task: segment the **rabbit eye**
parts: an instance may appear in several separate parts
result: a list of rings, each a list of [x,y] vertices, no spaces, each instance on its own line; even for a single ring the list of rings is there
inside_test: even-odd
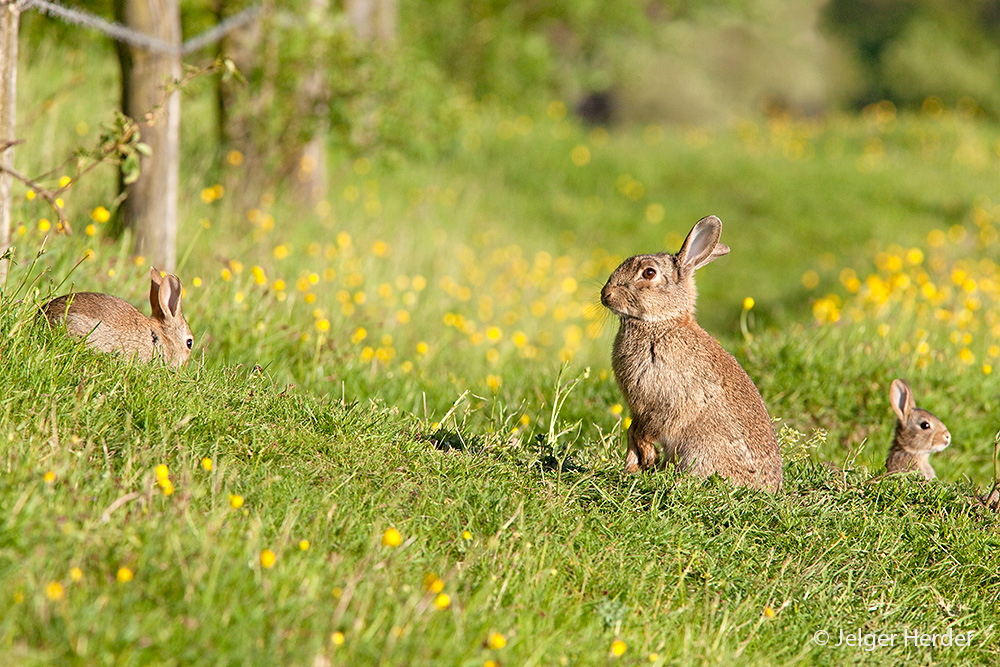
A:
[[[186,341],[186,344],[189,351],[193,348],[193,339],[189,337]]]
[[[930,423],[928,421],[924,420],[919,423],[921,429],[926,430],[930,429],[931,427]]]
[[[650,280],[656,277],[657,273],[656,269],[652,267],[646,267],[642,272],[642,277],[647,280]]]

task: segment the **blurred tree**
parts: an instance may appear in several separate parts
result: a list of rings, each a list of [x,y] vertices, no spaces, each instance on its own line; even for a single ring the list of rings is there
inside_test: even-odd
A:
[[[329,92],[324,71],[326,65],[326,45],[320,41],[315,44],[311,70],[305,74],[300,97],[297,101],[304,115],[314,116],[317,120],[300,151],[297,172],[297,186],[307,200],[315,203],[326,198],[327,190],[327,151],[329,139],[330,127],[328,98]],[[309,0],[309,10],[313,21],[329,20],[329,0]]]
[[[437,69],[387,31],[395,22],[384,17],[395,8],[394,2],[376,3],[358,14],[366,24],[356,29],[346,7],[326,0],[288,0],[280,12],[271,2],[266,2],[257,24],[232,34],[223,41],[218,56],[231,60],[241,75],[221,74],[217,81],[219,136],[231,168],[226,178],[240,184],[234,190],[246,206],[256,206],[261,192],[277,181],[292,182],[313,198],[321,197],[329,181],[323,164],[331,149],[348,154],[375,150],[436,155],[449,151],[460,141],[457,128],[468,101]],[[247,0],[215,0],[218,21],[239,11]]]
[[[239,155],[240,172],[231,178],[263,185],[268,179],[289,177],[307,200],[318,201],[326,195],[326,157],[329,129],[329,93],[327,69],[333,65],[328,58],[330,42],[328,35],[337,18],[330,13],[329,0],[299,0],[296,13],[300,18],[290,23],[287,16],[280,18],[273,3],[267,1],[259,21],[232,33],[220,42],[218,56],[232,62],[240,75],[235,77],[224,74],[217,79],[216,92],[220,143],[226,148],[230,156]],[[216,0],[215,11],[219,21],[243,9],[241,0]],[[239,188],[248,197],[259,196],[258,187]],[[248,200],[243,205],[252,205],[257,202]]]
[[[216,116],[219,143],[229,154],[229,162],[242,167],[240,175],[233,175],[231,180],[246,181],[245,173],[251,175],[260,173],[264,159],[257,145],[253,140],[252,119],[263,113],[274,96],[265,80],[254,95],[246,95],[247,78],[259,66],[262,57],[261,50],[264,43],[265,26],[269,24],[274,14],[274,2],[266,2],[260,20],[229,33],[219,41],[216,55],[219,60],[226,60],[232,63],[238,75],[234,77],[223,71],[215,79]],[[241,0],[214,0],[213,7],[216,19],[219,23],[244,8]],[[240,189],[228,187],[242,197],[249,197],[257,184],[244,182],[247,187]]]
[[[889,43],[901,34],[918,10],[918,3],[914,0],[830,0],[825,9],[825,18],[832,27],[851,42],[863,61],[871,66],[877,64]]]
[[[824,9],[824,21],[830,33],[843,42],[862,71],[853,102],[858,107],[885,99],[904,107],[918,107],[929,97],[937,97],[948,105],[972,99],[979,108],[995,116],[1000,115],[1000,98],[995,83],[1000,74],[1000,0],[830,0]]]
[[[642,0],[638,2],[604,2],[589,0],[468,0],[464,2],[441,2],[434,0],[402,0],[401,31],[410,44],[454,79],[467,85],[477,97],[495,96],[506,102],[551,96],[555,92],[583,93],[606,89],[610,82],[601,70],[608,42],[624,33],[639,38],[650,35],[651,22],[677,17],[690,11],[683,0]],[[713,5],[727,0],[717,0],[706,4]]]
[[[117,46],[122,72],[122,111],[141,126],[142,140],[149,148],[149,154],[141,157],[138,176],[121,171],[120,188],[126,197],[116,216],[114,230],[120,234],[125,228],[133,230],[135,252],[148,258],[151,264],[162,270],[173,271],[176,267],[177,204],[179,175],[180,95],[173,84],[181,78],[181,57],[179,51],[181,40],[180,4],[178,0],[114,0],[116,19],[134,31],[153,37],[175,50],[145,48],[117,42]]]
[[[392,43],[396,37],[398,14],[398,7],[397,0],[344,0],[345,10],[359,39],[364,42],[385,45]]]

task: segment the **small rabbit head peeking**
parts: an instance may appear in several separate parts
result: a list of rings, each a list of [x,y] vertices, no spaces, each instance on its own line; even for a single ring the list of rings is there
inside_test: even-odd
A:
[[[190,356],[194,340],[191,330],[183,315],[181,306],[182,284],[174,274],[163,276],[153,267],[150,271],[150,287],[149,298],[152,317],[147,317],[122,298],[107,294],[88,292],[73,293],[55,298],[44,306],[43,313],[52,325],[64,323],[67,331],[72,335],[85,338],[87,345],[98,351],[123,353],[144,362],[159,358],[170,366],[182,366]]]
[[[891,406],[897,417],[894,438],[887,457],[886,466],[887,473],[918,471],[924,479],[934,479],[936,475],[929,462],[929,455],[943,450],[951,444],[951,434],[943,422],[933,414],[916,406],[912,390],[903,379],[894,379],[891,384],[889,394]]]
[[[684,470],[705,477],[717,473],[737,485],[748,485],[775,491],[782,487],[781,457],[773,426],[757,387],[734,357],[695,322],[695,271],[731,251],[721,240],[722,222],[715,216],[704,217],[694,225],[677,254],[662,253],[630,256],[611,274],[601,293],[601,303],[621,319],[612,353],[612,365],[619,388],[629,406],[632,421],[627,436],[626,471],[645,470],[671,461]]]

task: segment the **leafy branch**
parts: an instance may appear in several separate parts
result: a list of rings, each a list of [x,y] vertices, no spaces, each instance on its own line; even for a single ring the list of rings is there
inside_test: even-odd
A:
[[[14,168],[0,162],[0,170],[26,185],[38,196],[42,197],[54,210],[60,221],[59,228],[68,234],[72,234],[72,229],[58,197],[67,186],[53,190],[45,187],[36,181],[26,176]],[[17,145],[23,143],[23,140],[5,141],[0,148],[0,153],[4,152]]]
[[[231,62],[220,59],[206,66],[198,67],[186,67],[183,76],[165,86],[163,98],[138,121],[116,110],[111,123],[103,123],[96,143],[93,147],[77,149],[65,162],[38,177],[31,178],[11,167],[0,164],[0,170],[26,185],[29,189],[48,203],[59,218],[58,229],[69,235],[73,233],[72,228],[60,201],[60,196],[81,178],[102,164],[116,164],[122,175],[122,182],[127,185],[135,182],[141,174],[141,157],[151,155],[151,148],[141,140],[142,129],[158,122],[171,95],[183,89],[196,79],[222,71],[228,76],[234,76]],[[73,176],[64,184],[54,188],[46,187],[42,182],[62,170],[71,162],[75,165]],[[0,153],[24,141],[18,140],[0,145]]]

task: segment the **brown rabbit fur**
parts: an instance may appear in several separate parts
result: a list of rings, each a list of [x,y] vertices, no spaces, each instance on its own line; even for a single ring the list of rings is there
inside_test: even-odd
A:
[[[748,485],[774,491],[782,487],[782,463],[773,426],[757,388],[736,359],[696,322],[694,314],[696,295],[694,271],[729,252],[729,248],[720,242],[721,220],[711,215],[694,225],[677,256],[664,253],[627,258],[612,274],[601,292],[602,304],[619,316],[621,324],[613,346],[612,363],[617,382],[633,416],[627,439],[626,470],[631,472],[653,468],[661,458],[702,477],[717,473],[738,485]]]
[[[894,439],[887,456],[886,467],[888,473],[911,471],[919,471],[924,479],[934,479],[936,475],[929,462],[929,454],[941,451],[950,445],[951,437],[950,433],[942,421],[929,412],[916,406],[912,391],[903,379],[895,379],[890,386],[890,403],[897,417]]]
[[[87,344],[94,349],[105,352],[121,352],[146,362],[159,357],[172,366],[181,366],[189,358],[193,344],[193,336],[181,310],[182,285],[175,275],[163,276],[153,267],[150,272],[151,287],[149,295],[152,317],[147,317],[127,302],[118,297],[102,293],[82,292],[57,297],[46,304],[43,310],[45,316],[52,325],[64,322],[69,334],[86,338]]]

